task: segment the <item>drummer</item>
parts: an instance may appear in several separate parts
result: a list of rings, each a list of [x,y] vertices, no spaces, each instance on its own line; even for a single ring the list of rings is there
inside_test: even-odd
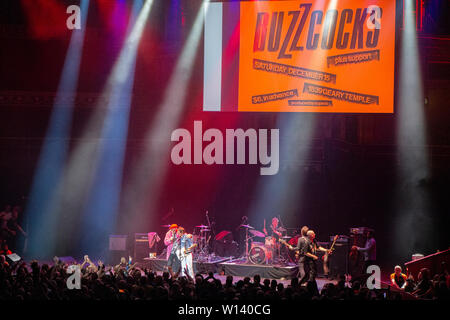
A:
[[[264,219],[264,226],[263,231],[266,236],[265,243],[266,247],[272,251],[271,256],[270,263],[274,263],[276,259],[280,257],[280,250],[279,252],[280,247],[278,241],[282,236],[282,232],[286,230],[285,229],[279,226],[279,222],[278,218],[274,217],[269,227],[269,232],[266,228],[266,222]]]
[[[279,226],[279,222],[278,218],[274,217],[269,227],[269,234],[268,232],[265,225],[265,219],[264,222],[264,226],[263,231],[266,236],[270,236],[274,237],[277,242],[278,240],[278,239],[282,237],[282,231],[284,231],[284,229]]]

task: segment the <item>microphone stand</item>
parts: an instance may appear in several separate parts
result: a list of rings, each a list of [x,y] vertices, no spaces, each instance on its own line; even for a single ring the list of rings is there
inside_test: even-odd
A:
[[[208,260],[210,260],[209,253],[209,241],[211,237],[212,231],[211,223],[209,218],[208,211],[207,209],[206,212],[206,217],[209,230],[210,230],[210,234],[208,239],[205,239],[206,242],[205,243],[206,251],[208,256]],[[206,238],[206,235],[205,236]]]
[[[277,248],[278,254],[278,260],[280,263],[281,259],[281,247],[279,243],[277,243],[278,249]],[[284,225],[281,219],[280,215],[278,215],[278,218],[280,223],[280,227],[281,227],[287,230],[284,226]],[[282,231],[281,234],[283,234]]]
[[[280,226],[284,228],[284,225],[281,219],[280,215],[278,215],[279,223],[280,221]]]

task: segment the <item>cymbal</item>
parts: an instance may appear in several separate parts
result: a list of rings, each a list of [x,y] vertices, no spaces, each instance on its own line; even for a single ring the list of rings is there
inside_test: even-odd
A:
[[[209,227],[204,225],[201,225],[197,226],[194,227],[198,228],[207,228]]]
[[[161,227],[167,227],[168,228],[172,225],[168,224],[170,225],[161,225]]]
[[[279,226],[278,231],[282,232],[286,232],[288,230],[284,229],[286,228],[280,227]]]
[[[255,228],[249,225],[241,225],[238,227],[242,227],[250,229],[255,229]]]
[[[265,234],[257,230],[249,230],[250,233],[256,237],[265,237]]]
[[[284,236],[284,237],[281,238],[283,239],[290,239],[292,237],[288,236]]]
[[[204,228],[199,231],[201,232],[208,232],[211,230],[209,229],[204,229]]]

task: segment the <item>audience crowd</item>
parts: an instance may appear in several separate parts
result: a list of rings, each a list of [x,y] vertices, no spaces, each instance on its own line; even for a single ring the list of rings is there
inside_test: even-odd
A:
[[[335,282],[326,283],[320,291],[315,281],[300,286],[298,278],[293,278],[288,285],[269,279],[262,280],[257,274],[252,279],[248,277],[235,282],[229,275],[224,284],[211,273],[207,277],[197,273],[194,279],[183,277],[170,277],[168,272],[158,273],[131,263],[131,256],[128,261],[123,257],[117,266],[105,266],[101,260],[94,264],[86,255],[82,264],[77,266],[80,271],[80,289],[70,289],[67,283],[71,274],[67,271],[74,268],[55,257],[53,264],[39,264],[36,260],[29,263],[22,261],[16,262],[8,261],[6,257],[12,253],[18,235],[28,236],[19,223],[20,207],[7,205],[0,213],[0,300],[171,300],[215,300],[228,301],[241,300],[245,301],[258,300],[408,300],[421,299],[436,300],[449,299],[450,279],[446,266],[442,266],[440,273],[432,276],[427,268],[422,269],[416,280],[403,274],[400,266],[396,266],[390,278],[389,289],[370,290],[363,285],[365,281],[354,280],[349,284],[343,275]]]
[[[54,257],[54,263],[40,265],[36,260],[28,264],[24,262],[8,262],[4,255],[0,255],[0,300],[165,300],[199,300],[242,301],[263,300],[267,301],[284,300],[386,300],[421,299],[440,300],[449,298],[449,276],[446,270],[431,277],[428,269],[422,269],[416,281],[410,277],[403,288],[395,288],[376,290],[370,290],[362,286],[362,282],[354,281],[349,285],[343,276],[336,282],[329,282],[319,291],[316,282],[309,282],[304,286],[300,286],[297,278],[290,279],[290,284],[286,285],[275,280],[263,279],[256,274],[252,279],[248,277],[235,282],[232,276],[227,276],[224,284],[212,274],[206,275],[196,274],[195,279],[183,277],[170,277],[168,272],[160,273],[134,265],[124,259],[116,266],[106,266],[99,260],[96,265],[86,255],[83,263],[75,266],[80,267],[80,289],[69,289],[67,283],[70,274],[66,271],[70,266]]]

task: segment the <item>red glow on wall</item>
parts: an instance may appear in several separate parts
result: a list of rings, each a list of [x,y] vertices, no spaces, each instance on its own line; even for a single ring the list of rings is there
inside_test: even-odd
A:
[[[116,35],[124,34],[127,28],[128,23],[130,14],[130,8],[128,7],[126,2],[122,1],[98,0],[97,3],[101,19],[101,23],[107,28],[108,32],[112,32]]]
[[[67,7],[55,0],[21,0],[21,4],[28,20],[28,29],[32,38],[43,39],[48,39],[63,36],[71,31],[67,29],[66,21],[69,16],[66,12]]]

